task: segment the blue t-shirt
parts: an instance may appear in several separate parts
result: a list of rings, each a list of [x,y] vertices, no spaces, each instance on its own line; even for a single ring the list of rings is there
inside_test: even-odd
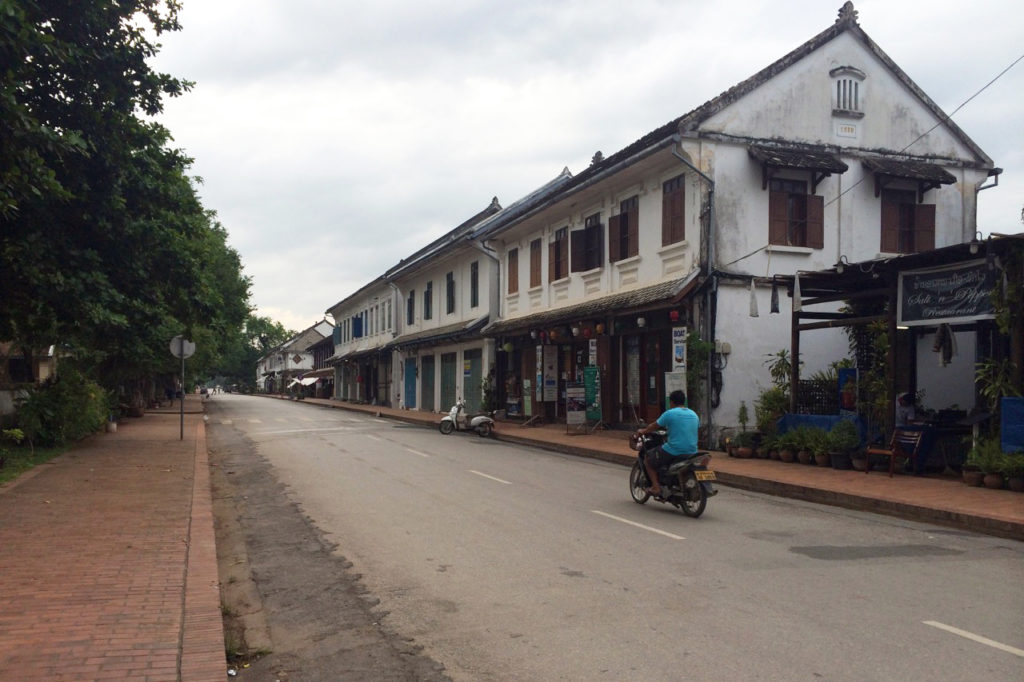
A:
[[[695,412],[686,407],[673,407],[666,411],[657,419],[657,423],[668,431],[668,439],[662,447],[665,452],[671,455],[695,454],[697,451],[699,418]]]

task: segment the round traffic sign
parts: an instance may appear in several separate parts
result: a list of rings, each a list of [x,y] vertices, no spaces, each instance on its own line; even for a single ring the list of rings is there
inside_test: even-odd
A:
[[[176,335],[171,341],[169,346],[171,354],[175,357],[181,359],[186,359],[190,357],[194,354],[196,347],[194,343],[188,340],[183,339],[182,335]]]

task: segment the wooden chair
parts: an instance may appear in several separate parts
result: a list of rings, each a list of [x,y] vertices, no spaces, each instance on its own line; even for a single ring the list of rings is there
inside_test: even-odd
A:
[[[895,428],[888,448],[874,448],[870,447],[867,449],[868,463],[864,473],[871,471],[871,455],[885,456],[889,458],[889,477],[893,476],[895,469],[895,462],[898,457],[905,457],[912,463],[916,462],[918,450],[923,433],[921,430],[911,430]]]

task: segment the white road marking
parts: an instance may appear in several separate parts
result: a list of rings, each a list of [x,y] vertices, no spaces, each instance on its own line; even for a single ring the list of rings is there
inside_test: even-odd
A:
[[[311,429],[306,428],[270,431],[266,431],[256,432],[260,435],[277,435],[293,433],[305,433],[339,431],[346,431],[351,430],[351,427],[342,426],[342,427]]]
[[[509,481],[508,481],[474,470],[468,470],[472,473],[479,476],[507,485],[513,484]]]
[[[371,434],[366,434],[368,438],[372,439],[379,442],[383,441],[383,439],[375,435]]]
[[[257,424],[262,423],[262,420],[252,418],[248,420],[249,423],[253,423]]]
[[[219,422],[223,425],[232,425],[233,423],[231,419],[223,419]]]
[[[1020,657],[1024,657],[1024,650],[1019,649],[984,637],[949,625],[934,621],[923,621],[924,624],[952,633],[971,640],[1012,654]]]
[[[430,455],[413,449],[407,448],[406,449],[407,451],[411,453],[419,456],[425,458],[430,458]]]
[[[685,540],[685,537],[680,536],[645,525],[634,522],[630,520],[613,515],[597,510],[592,510],[593,513],[621,522],[633,526],[677,540]]]

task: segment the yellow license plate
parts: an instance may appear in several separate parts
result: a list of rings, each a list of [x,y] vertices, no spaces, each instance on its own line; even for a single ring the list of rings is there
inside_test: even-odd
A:
[[[716,480],[716,477],[714,471],[706,470],[698,470],[694,472],[697,480],[700,481]]]

